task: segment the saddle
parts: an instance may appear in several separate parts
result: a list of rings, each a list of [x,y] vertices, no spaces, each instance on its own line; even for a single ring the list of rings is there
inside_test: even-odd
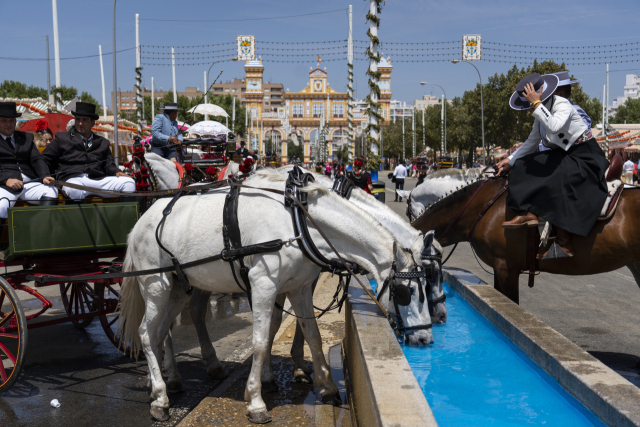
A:
[[[621,176],[623,169],[623,160],[620,154],[615,154],[606,173],[606,178],[608,189],[608,194],[598,219],[599,221],[610,219],[614,214],[621,196],[624,186],[621,180]]]

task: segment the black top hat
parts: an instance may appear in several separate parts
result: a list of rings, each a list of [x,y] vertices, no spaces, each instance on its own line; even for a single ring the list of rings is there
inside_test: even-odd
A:
[[[554,93],[558,86],[559,80],[556,75],[541,75],[537,73],[533,73],[523,78],[516,86],[516,90],[512,95],[509,102],[511,108],[515,110],[523,110],[531,108],[531,104],[524,96],[524,87],[530,83],[533,84],[535,91],[538,92],[542,86],[542,95],[541,100],[543,103]]]
[[[77,102],[75,107],[75,111],[70,111],[74,116],[78,116],[89,117],[95,120],[99,119],[99,115],[95,113],[96,109],[96,105],[90,103],[82,102]]]
[[[9,118],[15,118],[19,117],[23,114],[18,112],[17,111],[16,102],[0,102],[0,117]]]

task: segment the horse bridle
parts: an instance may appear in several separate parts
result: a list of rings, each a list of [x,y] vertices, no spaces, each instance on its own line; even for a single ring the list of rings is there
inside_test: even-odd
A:
[[[409,280],[409,284],[415,280],[418,288],[420,302],[424,304],[426,292],[423,290],[419,279],[424,277],[428,287],[434,279],[434,267],[432,267],[429,275],[424,267],[416,263],[411,249],[404,249],[402,250],[410,254],[414,264],[414,268],[409,272],[398,272],[396,262],[393,263],[391,272],[387,280],[386,278],[377,296],[379,302],[388,288],[389,292],[389,300],[393,302],[395,313],[388,313],[396,318],[398,335],[405,335],[406,331],[423,330],[427,330],[432,328],[432,323],[413,326],[405,326],[401,315],[400,314],[399,306],[408,306],[411,302],[411,289],[409,285],[398,284],[397,281]],[[446,294],[443,293],[441,296],[435,299],[430,299],[428,293],[426,297],[430,313],[430,315],[435,305],[446,300]],[[441,262],[442,256],[438,255],[422,254],[420,259],[428,259]]]

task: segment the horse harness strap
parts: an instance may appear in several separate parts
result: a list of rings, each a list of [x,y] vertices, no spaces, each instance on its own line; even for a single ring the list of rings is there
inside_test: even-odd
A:
[[[468,234],[468,239],[469,241],[477,225],[482,218],[486,213],[501,196],[505,193],[508,188],[508,181],[506,181],[504,186],[501,189],[483,208],[478,215]],[[475,195],[477,194],[477,190]]]

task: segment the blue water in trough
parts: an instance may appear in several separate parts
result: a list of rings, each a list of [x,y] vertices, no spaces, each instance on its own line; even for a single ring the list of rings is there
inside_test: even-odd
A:
[[[440,426],[514,426],[533,425],[556,426],[605,426],[600,420],[583,406],[517,347],[508,338],[445,283],[444,287],[447,298],[448,319],[446,324],[433,325],[434,344],[422,347],[400,345]],[[377,284],[371,281],[374,291]]]

